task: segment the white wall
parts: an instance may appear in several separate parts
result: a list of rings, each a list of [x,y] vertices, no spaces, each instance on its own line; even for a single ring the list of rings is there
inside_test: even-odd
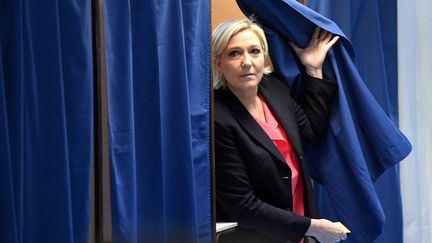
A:
[[[404,224],[404,243],[429,243],[432,239],[432,25],[432,0],[398,0],[398,71],[399,78],[398,82],[399,98],[399,114],[400,128],[412,143],[413,150],[408,158],[401,163],[401,183]]]

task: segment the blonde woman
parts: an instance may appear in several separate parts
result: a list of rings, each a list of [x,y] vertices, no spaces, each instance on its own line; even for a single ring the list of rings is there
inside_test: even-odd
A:
[[[262,29],[248,19],[225,21],[215,29],[212,36],[213,75],[215,94],[215,125],[217,216],[217,221],[236,221],[239,225],[237,230],[220,238],[220,242],[316,242],[339,242],[347,237],[335,223],[324,219],[319,219],[311,180],[306,169],[303,159],[302,141],[311,142],[318,140],[324,135],[328,126],[328,116],[331,102],[337,91],[337,82],[323,79],[322,64],[328,51],[338,39],[330,33],[316,28],[307,47],[303,49],[290,44],[306,70],[301,76],[304,87],[300,104],[291,98],[288,86],[275,75],[271,73],[271,67],[267,66],[268,52],[267,42]]]

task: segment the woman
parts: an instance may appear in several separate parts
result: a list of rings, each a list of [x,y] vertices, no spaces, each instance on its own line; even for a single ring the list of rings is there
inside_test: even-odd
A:
[[[346,239],[346,234],[334,223],[324,219],[317,219],[318,215],[311,180],[304,165],[301,139],[308,142],[316,141],[325,134],[328,124],[328,115],[331,102],[337,90],[336,82],[323,79],[322,64],[328,51],[339,38],[317,28],[314,32],[308,45],[304,50],[290,44],[304,66],[305,73],[301,75],[304,88],[300,105],[290,97],[290,92],[286,84],[271,73],[271,68],[265,64],[269,63],[267,43],[262,28],[248,20],[230,20],[218,26],[213,32],[212,41],[213,74],[215,93],[215,136],[216,158],[217,221],[236,221],[240,225],[234,233],[223,236],[220,241],[227,242],[314,242],[314,238],[321,242],[336,242]]]

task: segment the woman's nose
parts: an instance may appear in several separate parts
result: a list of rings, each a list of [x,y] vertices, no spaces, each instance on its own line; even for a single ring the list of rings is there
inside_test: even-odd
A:
[[[252,65],[252,61],[250,56],[247,52],[243,57],[242,63],[242,67],[248,67]]]

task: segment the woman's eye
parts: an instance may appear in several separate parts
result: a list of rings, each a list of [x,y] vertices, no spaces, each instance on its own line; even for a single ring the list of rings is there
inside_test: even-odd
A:
[[[232,51],[227,54],[231,57],[235,57],[239,55],[240,54],[239,51]]]
[[[250,52],[255,55],[257,55],[261,53],[261,50],[258,48],[253,48],[253,50],[252,48]]]

